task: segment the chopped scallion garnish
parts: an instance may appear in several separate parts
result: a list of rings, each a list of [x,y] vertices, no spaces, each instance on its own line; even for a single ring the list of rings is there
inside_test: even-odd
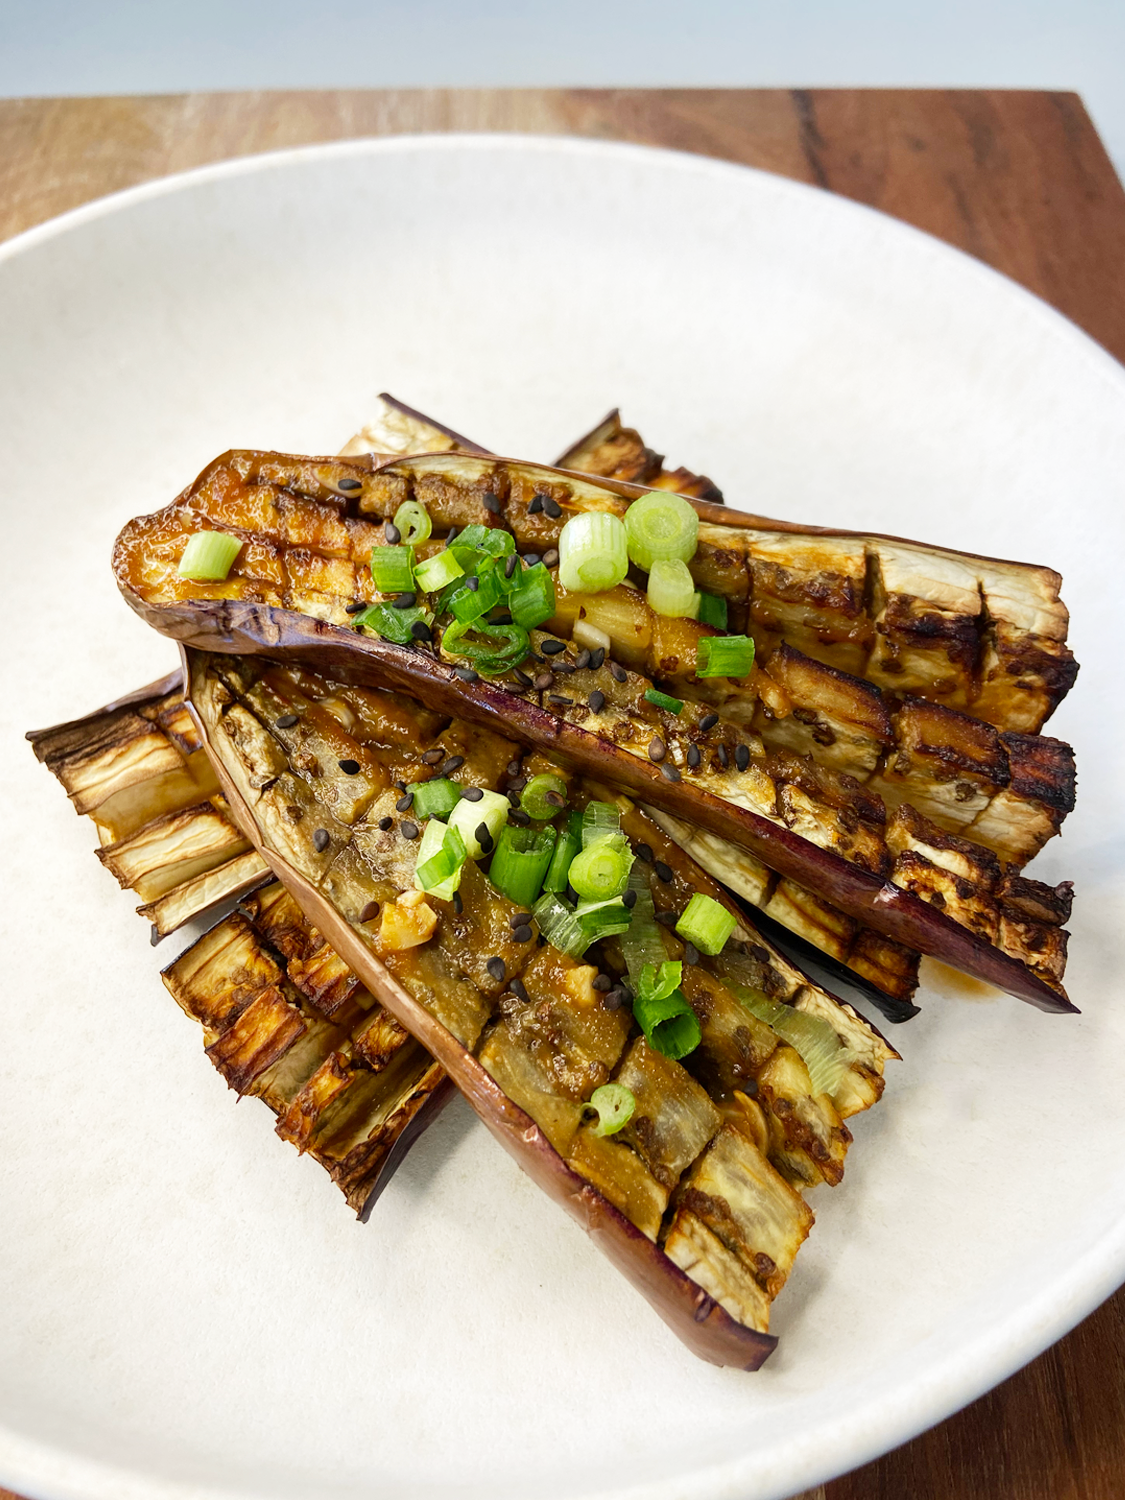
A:
[[[585,941],[583,951],[598,940],[626,932],[631,923],[631,912],[617,897],[604,900],[580,902],[575,909],[575,916],[581,926]]]
[[[414,784],[412,810],[415,815],[421,819],[434,818],[444,819],[451,813],[461,799],[461,789],[458,784],[447,778],[435,778],[428,781]]]
[[[623,835],[617,834],[601,838],[587,845],[574,857],[569,870],[569,883],[579,898],[590,901],[603,901],[621,895],[626,888],[633,858],[629,845]]]
[[[533,820],[542,821],[552,818],[565,806],[567,799],[567,784],[561,777],[552,773],[542,773],[531,778],[520,795],[520,806]]]
[[[693,557],[697,547],[698,515],[688,501],[681,496],[667,492],[654,492],[638,498],[628,508],[625,518],[628,552],[631,561],[644,571],[651,571],[655,562],[675,560],[686,563]]]
[[[694,582],[685,563],[679,560],[656,560],[649,573],[647,597],[650,606],[657,615],[673,618],[686,618],[692,616],[695,605],[695,589]]]
[[[489,872],[489,877],[493,885],[518,906],[528,908],[538,898],[555,849],[556,837],[553,829],[519,828],[508,822],[502,829]]]
[[[602,839],[620,832],[621,811],[615,803],[599,801],[590,801],[584,810],[582,816],[582,844],[584,848]]]
[[[570,865],[581,847],[583,818],[581,813],[573,811],[568,814],[565,828],[559,834],[552,859],[543,883],[544,892],[561,893],[567,889]]]
[[[720,953],[737,925],[735,916],[710,896],[697,892],[691,898],[685,910],[676,925],[676,932],[686,942],[690,942],[702,953],[713,956]]]
[[[470,524],[457,537],[455,543],[456,548],[476,549],[494,558],[503,557],[515,552],[515,542],[511,533],[500,527],[490,527],[478,524]]]
[[[659,964],[645,963],[634,981],[637,994],[646,1000],[664,1000],[681,986],[683,974],[683,961],[662,960]]]
[[[426,592],[436,592],[463,576],[464,571],[452,550],[446,549],[415,565],[414,573],[415,581],[418,588]]]
[[[514,622],[527,630],[536,628],[551,619],[557,608],[554,580],[550,570],[541,562],[522,573],[516,571],[506,600]]]
[[[611,1082],[594,1089],[588,1104],[597,1112],[598,1122],[593,1128],[593,1133],[598,1136],[607,1136],[615,1133],[624,1127],[635,1113],[636,1101],[632,1092],[621,1083]]]
[[[699,598],[700,602],[697,617],[701,623],[726,631],[728,622],[728,604],[726,598],[701,591]]]
[[[530,648],[529,638],[526,630],[517,624],[493,625],[483,620],[467,621],[455,620],[443,631],[442,648],[445,653],[468,661],[482,676],[496,676],[525,660]]]
[[[448,607],[457,620],[464,622],[476,621],[493,609],[500,601],[503,591],[492,559],[488,559],[488,565],[481,568],[479,572],[455,587],[448,601]]]
[[[542,935],[548,943],[570,957],[580,957],[588,945],[582,924],[576,917],[570,904],[559,893],[545,892],[533,906],[533,913]]]
[[[460,884],[461,873],[467,854],[465,842],[459,830],[436,819],[432,818],[427,824],[417,851],[414,880],[415,887],[443,899],[450,899]]]
[[[470,859],[479,860],[492,852],[502,829],[507,822],[510,806],[507,797],[487,789],[482,789],[481,798],[472,802],[463,796],[449,816],[449,826],[457,829],[463,839]]]
[[[419,620],[429,626],[433,616],[420,605],[401,610],[386,602],[369,607],[353,618],[356,626],[372,630],[385,640],[401,645],[412,644],[418,639],[412,634],[412,628]]]
[[[700,678],[721,677],[742,678],[748,675],[754,663],[755,646],[752,638],[744,635],[705,636],[697,642],[697,656],[696,675]]]
[[[853,1054],[827,1020],[770,999],[759,991],[742,985],[731,985],[732,991],[748,1010],[773,1030],[798,1052],[807,1067],[814,1093],[833,1094],[839,1086],[853,1059]]]
[[[192,581],[207,582],[216,582],[225,580],[243,544],[239,538],[223,533],[207,531],[202,531],[191,534],[177,568],[179,576]]]
[[[672,714],[677,715],[682,711],[684,705],[682,700],[677,699],[654,688],[648,688],[644,694],[645,700],[657,707],[663,709]]]
[[[675,1060],[686,1056],[699,1045],[702,1035],[700,1023],[681,990],[675,988],[669,995],[659,997],[637,994],[634,999],[633,1013],[650,1046],[663,1055]]]
[[[399,507],[394,516],[394,525],[400,533],[403,542],[410,545],[426,541],[432,534],[432,524],[431,519],[423,504],[415,500],[408,500]]]
[[[376,588],[383,593],[404,593],[414,590],[414,553],[412,547],[405,545],[375,546],[372,551],[370,570]]]
[[[635,863],[630,874],[629,889],[636,896],[630,928],[622,938],[622,948],[627,970],[635,987],[641,983],[645,967],[650,965],[655,971],[666,959],[666,951],[660,926],[656,923],[652,895],[645,869],[640,863]]]
[[[617,516],[604,512],[586,512],[570,517],[559,536],[559,583],[570,592],[596,593],[610,589],[623,581],[628,570],[625,526]]]

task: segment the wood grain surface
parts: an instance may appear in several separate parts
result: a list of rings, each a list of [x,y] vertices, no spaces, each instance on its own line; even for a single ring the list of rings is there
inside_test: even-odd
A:
[[[1011,91],[816,90],[428,90],[210,94],[92,99],[0,101],[0,239],[84,202],[152,178],[229,157],[333,139],[423,131],[522,131],[625,140],[696,152],[771,170],[869,204],[937,235],[1012,277],[1056,306],[1119,358],[1125,360],[1125,193],[1079,99],[1071,94]],[[1125,1495],[1125,1290],[1044,1355],[972,1406],[892,1454],[811,1492],[801,1500],[1122,1500]]]

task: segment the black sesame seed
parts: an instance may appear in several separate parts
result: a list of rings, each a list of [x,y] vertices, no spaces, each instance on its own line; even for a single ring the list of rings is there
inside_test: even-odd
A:
[[[725,744],[719,744],[716,754],[721,767],[725,769],[729,767],[730,761],[729,753]]]
[[[411,636],[416,640],[428,642],[432,640],[432,633],[428,624],[422,620],[417,620],[411,626]]]
[[[479,576],[475,575],[470,575],[467,580],[467,587],[469,591],[475,592],[479,590],[480,583]]]
[[[603,1004],[606,1009],[612,1011],[619,1010],[631,1001],[631,995],[625,986],[619,986],[610,990],[604,997]]]
[[[532,679],[525,673],[518,668],[513,670],[512,674],[518,685],[526,689],[532,687]]]
[[[651,846],[644,842],[635,845],[635,854],[644,864],[651,864],[653,861],[653,852]]]
[[[350,616],[360,613],[368,606],[362,601],[352,601],[345,605],[345,613]]]
[[[592,669],[596,670],[601,668],[604,663],[606,654],[605,648],[599,647],[592,652],[590,665]]]
[[[506,580],[511,580],[519,564],[519,558],[513,553],[506,558],[504,565],[504,575]]]
[[[719,721],[719,715],[716,713],[707,713],[700,722],[699,727],[701,731],[706,732],[715,726]]]
[[[455,755],[448,758],[441,767],[441,775],[446,776],[463,766],[464,762],[464,757],[459,755]]]
[[[670,883],[673,879],[673,873],[670,867],[664,861],[656,861],[654,866],[656,874],[661,881],[665,883]]]
[[[750,755],[749,748],[743,744],[739,744],[736,749],[735,754],[736,766],[739,771],[745,771],[748,767],[750,760]]]
[[[454,910],[457,915],[463,914],[463,900],[460,891],[454,892],[453,901]]]
[[[588,648],[584,648],[579,653],[575,660],[575,668],[581,670],[589,667],[592,654]]]
[[[628,674],[625,668],[619,664],[611,661],[608,664],[611,674],[616,681],[622,684],[626,682],[628,678]]]
[[[592,983],[592,987],[597,991],[604,992],[608,991],[611,987],[612,983],[610,976],[603,974],[598,974]]]
[[[520,807],[520,795],[518,791],[510,788],[506,795],[510,805],[514,809]]]
[[[404,793],[396,802],[396,811],[400,812],[406,812],[411,808],[415,794],[411,790]]]
[[[542,642],[541,649],[545,656],[551,656],[565,651],[565,642],[553,639],[548,639]]]
[[[506,966],[503,959],[497,955],[487,960],[486,968],[490,976],[497,982],[504,982],[506,978]]]
[[[539,563],[541,559],[539,553],[531,552],[523,555],[523,560],[529,569]]]
[[[590,710],[596,713],[600,713],[605,704],[605,695],[600,690],[596,690],[590,694],[588,702]]]
[[[513,759],[506,765],[506,774],[510,777],[518,776],[521,767],[519,759]]]
[[[375,900],[370,900],[363,907],[359,915],[359,919],[360,923],[366,923],[372,920],[378,915],[380,908],[380,903]]]
[[[698,746],[693,745],[689,747],[687,754],[687,763],[690,768],[697,768],[701,763],[702,757],[701,752]]]
[[[391,545],[398,545],[401,541],[401,532],[392,521],[386,521],[384,525],[384,532],[386,542]]]
[[[275,728],[282,729],[286,729],[292,727],[298,723],[298,716],[292,713],[288,713],[281,716],[275,720]]]
[[[556,706],[565,707],[573,705],[575,700],[571,697],[554,693],[548,695],[548,701]]]
[[[566,798],[560,793],[553,790],[549,790],[544,795],[544,801],[553,806],[560,808],[566,806]]]
[[[358,774],[360,770],[360,763],[352,759],[343,759],[338,761],[339,769],[349,776],[353,776]]]
[[[511,791],[521,791],[526,787],[528,780],[527,776],[519,775],[512,781]]]
[[[544,497],[537,493],[528,504],[528,514],[537,514],[543,509]]]
[[[659,762],[663,760],[666,754],[666,747],[664,742],[659,736],[654,736],[650,742],[648,748],[648,758],[654,762]]]
[[[684,959],[689,965],[693,966],[699,964],[700,953],[693,943],[688,942],[685,947],[684,955]]]
[[[472,803],[479,802],[483,797],[483,792],[481,788],[474,786],[469,786],[462,789],[462,797],[467,801]]]
[[[462,666],[454,668],[455,675],[460,679],[468,683],[473,683],[479,680],[479,675],[473,668]]]
[[[446,547],[451,546],[458,534],[458,527],[452,527],[447,534],[445,542]]]
[[[408,591],[398,595],[393,602],[393,607],[397,609],[404,609],[413,608],[417,602],[417,594],[413,591]]]
[[[562,513],[561,508],[552,496],[546,495],[542,497],[542,507],[545,514],[552,519],[557,519],[561,517]]]
[[[524,983],[518,978],[512,980],[509,986],[512,992],[522,1001],[526,1003],[529,997]]]
[[[390,829],[393,821],[390,816],[384,816],[378,820],[377,827],[382,831],[386,831]]]
[[[482,503],[485,509],[490,513],[496,515],[500,514],[501,510],[501,503],[499,497],[491,491],[486,491],[482,497]]]
[[[348,492],[352,492],[362,489],[362,482],[353,478],[345,478],[338,481],[337,488],[341,491]]]
[[[411,820],[404,820],[400,826],[400,832],[405,839],[412,840],[416,838],[419,832],[418,825]]]
[[[319,827],[313,834],[312,840],[314,848],[318,853],[323,853],[329,845],[330,841],[330,836],[327,830]]]
[[[630,889],[623,894],[622,903],[626,908],[630,910],[636,905],[638,894],[636,890]]]
[[[531,941],[533,936],[533,931],[531,927],[525,924],[513,929],[512,934],[513,941],[519,944],[525,944]]]
[[[679,919],[679,915],[674,911],[663,911],[655,913],[655,920],[658,924],[671,927],[675,926]]]
[[[474,836],[478,844],[487,852],[492,848],[493,840],[489,829],[486,822],[482,821],[477,827],[474,832]]]
[[[533,681],[534,688],[540,691],[544,691],[552,686],[554,682],[554,674],[549,671],[545,671],[536,675]]]
[[[573,664],[562,661],[557,661],[553,663],[552,670],[556,672],[565,675],[573,674],[576,669]]]
[[[665,762],[661,767],[661,771],[666,780],[670,782],[679,782],[681,779],[681,772],[674,766]]]
[[[489,617],[489,623],[495,626],[510,625],[514,622],[510,611],[503,610],[494,614]]]
[[[435,765],[443,759],[444,752],[441,748],[434,748],[424,753],[422,757],[423,762],[428,765]]]
[[[510,812],[508,821],[518,827],[525,827],[530,825],[531,820],[529,815],[521,809],[514,809]]]
[[[556,566],[559,562],[559,551],[553,548],[546,551],[543,555],[543,562],[546,567],[551,568]]]
[[[513,913],[509,918],[509,926],[513,928],[518,926],[530,924],[533,918],[530,912],[520,910]]]
[[[393,784],[400,793],[405,793],[407,789],[407,783],[403,780],[396,780]]]

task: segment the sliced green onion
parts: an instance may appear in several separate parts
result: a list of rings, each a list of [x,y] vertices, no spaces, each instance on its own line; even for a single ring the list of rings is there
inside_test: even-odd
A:
[[[702,637],[697,644],[697,657],[696,674],[698,678],[720,677],[742,678],[748,675],[753,665],[755,650],[753,638],[743,635]]]
[[[483,788],[481,798],[475,801],[466,800],[463,796],[449,816],[449,826],[457,829],[464,841],[470,859],[479,860],[492,852],[501,831],[507,822],[510,806],[507,797]],[[482,842],[478,835],[483,827],[487,832],[487,838]]]
[[[666,951],[660,926],[655,922],[654,904],[649,883],[643,867],[637,862],[630,873],[629,888],[636,895],[631,923],[627,933],[622,938],[622,949],[628,973],[635,986],[641,984],[645,966],[651,966],[655,972],[666,959]]]
[[[687,907],[676,925],[676,933],[686,941],[692,943],[702,953],[713,956],[720,953],[737,925],[735,916],[722,905],[711,897],[698,892],[692,895]]]
[[[700,622],[725,631],[728,623],[728,604],[726,598],[705,592],[700,592],[699,597],[700,602],[697,617]]]
[[[412,626],[420,620],[429,626],[433,617],[423,606],[416,606],[406,609],[399,609],[387,603],[381,603],[367,608],[354,619],[354,624],[374,631],[384,639],[402,645],[414,643],[416,639],[412,633]]]
[[[194,581],[224,581],[228,576],[231,568],[243,544],[241,540],[228,534],[208,531],[202,531],[191,534],[177,568],[179,576]]]
[[[508,597],[508,607],[515,623],[528,630],[533,629],[551,619],[557,608],[556,594],[553,576],[543,563],[539,563],[522,573],[516,572]]]
[[[553,829],[518,828],[508,822],[501,831],[488,875],[493,885],[518,906],[528,908],[538,898],[555,849],[556,837]]]
[[[414,573],[415,581],[418,588],[426,592],[436,592],[463,576],[464,571],[453,552],[448,548],[415,565]]]
[[[620,834],[621,811],[616,804],[599,801],[591,801],[584,810],[582,816],[582,844],[584,848],[607,837]]]
[[[503,591],[494,566],[490,559],[488,568],[483,568],[471,579],[465,579],[463,584],[455,588],[450,598],[448,607],[458,620],[464,622],[473,622],[485,615],[500,602]],[[470,588],[470,582],[476,586]]]
[[[649,573],[647,596],[648,603],[655,613],[665,617],[687,617],[692,614],[695,598],[694,583],[685,563],[678,560],[656,560]]]
[[[572,517],[565,523],[559,538],[559,582],[567,591],[593,593],[610,589],[623,581],[628,571],[625,526],[617,516],[603,512],[587,512]]]
[[[659,561],[677,560],[686,563],[694,556],[697,547],[698,515],[688,501],[681,496],[667,492],[652,492],[634,501],[626,511],[625,522],[629,559],[644,571],[651,571],[653,564]]]
[[[520,807],[534,820],[543,821],[554,817],[567,802],[567,784],[561,777],[551,773],[544,773],[532,777],[520,795]],[[562,802],[548,801],[548,794],[562,798]]]
[[[844,1044],[828,1021],[770,999],[760,992],[747,986],[733,985],[731,990],[749,1011],[773,1030],[798,1052],[807,1067],[814,1093],[834,1094],[854,1058],[852,1051]]]
[[[442,648],[446,653],[468,660],[477,671],[486,676],[499,675],[510,668],[518,665],[527,657],[530,647],[527,631],[518,625],[494,625],[482,620],[464,621],[456,620],[443,631]]]
[[[664,960],[658,964],[646,963],[642,968],[636,982],[636,993],[644,1000],[657,1001],[666,999],[682,985],[683,969],[683,962]]]
[[[447,778],[435,778],[428,781],[414,784],[412,811],[420,819],[435,818],[444,819],[451,813],[461,799],[462,792],[458,784]]]
[[[633,1013],[650,1046],[663,1055],[674,1060],[686,1056],[698,1046],[702,1038],[700,1022],[680,989],[675,989],[667,996],[646,998],[638,994],[634,1000]]]
[[[633,859],[632,853],[624,836],[617,834],[599,839],[585,846],[574,858],[569,871],[569,883],[579,897],[588,901],[601,901],[621,895],[626,888]]]
[[[533,907],[532,911],[541,933],[548,943],[570,957],[579,957],[589,945],[582,923],[577,919],[569,903],[558,893],[548,892],[543,894]]]
[[[682,711],[684,705],[682,700],[677,699],[654,688],[648,688],[644,694],[645,700],[657,707],[663,709],[672,714],[677,715]]]
[[[478,524],[473,524],[466,527],[455,539],[456,549],[469,548],[476,549],[495,558],[507,556],[515,552],[515,542],[511,533],[501,527],[491,527]]]
[[[631,922],[631,912],[617,897],[604,900],[580,902],[575,909],[575,916],[582,929],[586,945],[581,951],[602,938],[621,934],[627,931]]]
[[[372,551],[370,570],[376,588],[382,593],[402,593],[414,590],[414,553],[412,547],[405,545],[377,546]]]
[[[594,1090],[588,1103],[598,1114],[598,1122],[593,1128],[593,1134],[603,1137],[614,1134],[626,1125],[635,1112],[636,1101],[632,1092],[621,1083],[609,1082]]]
[[[552,859],[543,883],[543,890],[550,893],[562,893],[567,889],[570,864],[581,847],[583,814],[573,811],[568,814],[565,828],[560,830]]]
[[[432,524],[431,519],[423,504],[415,500],[408,500],[399,507],[394,516],[394,525],[399,531],[404,543],[411,545],[427,540],[432,535]]]
[[[426,826],[418,848],[414,877],[414,887],[448,900],[460,884],[461,872],[467,853],[463,837],[457,829],[433,817]]]

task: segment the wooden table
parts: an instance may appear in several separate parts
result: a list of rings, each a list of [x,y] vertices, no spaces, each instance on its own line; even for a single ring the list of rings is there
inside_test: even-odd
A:
[[[750,164],[831,189],[911,222],[984,260],[1046,298],[1118,357],[1125,360],[1125,195],[1079,98],[1069,94],[981,91],[415,90],[216,94],[136,98],[0,101],[0,239],[84,202],[141,181],[236,155],[347,137],[441,130],[565,133],[667,146]],[[812,1493],[806,1500],[1120,1500],[1125,1494],[1125,1290],[1047,1353],[974,1405],[897,1451]]]

